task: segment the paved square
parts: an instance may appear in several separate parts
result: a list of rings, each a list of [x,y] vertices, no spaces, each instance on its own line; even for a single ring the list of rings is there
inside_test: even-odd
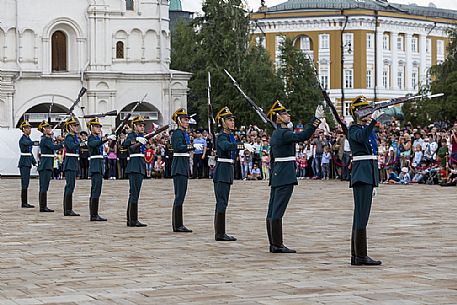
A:
[[[191,180],[184,210],[186,223],[195,233],[181,234],[171,232],[171,210],[173,191],[171,180],[145,180],[140,199],[140,220],[148,224],[146,228],[126,228],[126,205],[128,194],[128,181],[104,181],[100,214],[108,218],[108,223],[88,222],[89,181],[78,181],[74,201],[75,211],[81,213],[82,217],[64,218],[62,214],[62,197],[64,181],[52,181],[48,201],[49,208],[57,209],[55,213],[39,213],[37,208],[29,210],[20,208],[20,180],[3,178],[0,182],[0,304],[329,304],[457,304],[457,189],[418,185],[402,186],[381,186],[374,204],[368,228],[369,255],[384,262],[381,267],[351,267],[349,253],[353,201],[351,192],[346,183],[330,181],[303,181],[296,187],[284,220],[284,243],[297,250],[297,254],[282,255],[269,253],[264,221],[269,192],[267,182],[237,181],[232,190],[227,220],[227,232],[236,236],[239,242],[226,243],[213,241],[214,196],[211,180]],[[30,186],[29,203],[37,205],[38,179],[33,179]]]

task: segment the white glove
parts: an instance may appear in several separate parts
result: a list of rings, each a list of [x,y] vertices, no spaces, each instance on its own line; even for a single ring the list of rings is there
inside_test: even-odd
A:
[[[245,149],[251,151],[249,152],[254,152],[255,150],[255,149],[251,144],[247,143],[244,144]]]
[[[193,146],[194,146],[196,150],[203,150],[204,146],[203,144],[193,144]]]
[[[109,135],[107,138],[110,140],[114,140],[112,141],[116,140],[116,135],[114,134]]]
[[[143,145],[144,145],[148,142],[147,141],[144,137],[136,137],[136,141],[142,144]]]
[[[371,114],[371,118],[375,120],[377,120],[383,113],[379,110],[377,110]]]
[[[314,116],[317,118],[320,118],[325,117],[325,113],[324,108],[322,105],[319,105],[316,107],[315,114]]]
[[[377,188],[373,188],[372,196],[374,199],[377,195]]]

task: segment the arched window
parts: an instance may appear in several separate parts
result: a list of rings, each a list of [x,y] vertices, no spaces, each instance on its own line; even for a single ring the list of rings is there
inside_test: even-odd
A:
[[[52,71],[67,71],[67,38],[65,34],[61,31],[57,31],[53,33],[51,42],[52,44]]]
[[[134,0],[126,0],[126,10],[128,10],[133,11],[134,9]]]
[[[116,44],[116,58],[119,59],[123,59],[124,57],[124,43],[122,41],[118,41]]]

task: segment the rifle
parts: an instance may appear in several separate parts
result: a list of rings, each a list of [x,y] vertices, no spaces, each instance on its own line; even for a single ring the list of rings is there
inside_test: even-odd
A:
[[[241,88],[237,82],[228,71],[224,69],[225,72],[233,82],[234,86],[238,89],[248,103],[248,104],[260,117],[265,124],[269,124],[271,126],[275,129],[277,129],[277,124],[269,119],[263,111],[263,109],[256,105],[252,99],[248,96],[245,93]]]
[[[444,93],[437,93],[439,94],[429,95],[422,95],[408,96],[391,99],[390,101],[380,103],[372,107],[369,107],[361,109],[356,112],[356,115],[360,118],[362,118],[372,114],[373,113],[378,110],[386,108],[390,106],[396,105],[421,99],[425,98],[430,99],[439,97],[444,96]]]
[[[216,139],[214,127],[215,122],[213,108],[211,102],[211,74],[208,70],[208,130],[212,137],[213,149],[217,148],[215,147]]]
[[[98,118],[110,116],[117,116],[118,114],[116,110],[115,110],[108,112],[104,113],[94,114],[88,114],[83,116],[82,118]]]
[[[146,138],[148,140],[161,133],[165,131],[169,128],[169,124],[165,125],[157,129],[150,133],[145,135],[144,138]]]
[[[84,87],[82,87],[79,93],[77,98],[74,102],[70,108],[66,113],[66,115],[74,116],[73,112],[75,108],[80,101],[81,97],[86,93],[87,89]],[[61,121],[52,129],[54,130],[61,125],[63,121]]]
[[[51,124],[51,113],[54,102],[54,96],[53,94],[52,99],[48,112],[48,124]]]
[[[143,103],[148,94],[146,93],[143,98],[142,100],[136,102],[136,103],[132,109],[118,126],[115,130],[114,134],[117,136],[121,133],[122,127],[128,124],[130,118],[133,114],[137,107],[142,103]]]
[[[336,121],[340,124],[343,131],[346,136],[348,135],[348,129],[346,125],[341,118],[338,113],[326,90],[323,87],[319,79],[319,75],[313,60],[310,58],[309,54],[305,52],[309,62],[312,67],[314,74],[316,82],[324,98],[325,104],[329,107],[332,114],[332,115]]]

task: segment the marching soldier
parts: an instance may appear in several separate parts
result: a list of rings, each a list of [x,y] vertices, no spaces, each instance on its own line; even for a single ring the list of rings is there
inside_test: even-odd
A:
[[[89,156],[89,154],[87,142],[88,138],[88,133],[84,130],[80,132],[81,141],[80,142],[80,179],[88,179]]]
[[[109,139],[115,139],[116,135],[111,135],[107,137],[101,137],[101,128],[102,126],[98,118],[93,118],[88,121],[87,126],[91,133],[88,139],[87,145],[90,158],[89,159],[90,164],[89,169],[89,174],[91,178],[91,193],[89,206],[90,212],[90,221],[107,221],[107,219],[102,217],[98,214],[99,204],[99,200],[101,193],[103,178],[103,147],[105,142]]]
[[[76,178],[79,171],[79,162],[78,162],[80,147],[80,142],[78,138],[78,130],[79,124],[72,116],[65,121],[64,126],[68,132],[65,138],[64,143],[65,151],[66,149],[63,167],[66,183],[64,191],[64,200],[63,202],[64,216],[81,216],[78,214],[73,211],[73,207],[72,196],[75,188]]]
[[[126,170],[126,174],[128,175],[130,188],[129,191],[129,195],[127,213],[127,226],[132,227],[143,227],[148,226],[138,221],[138,204],[140,191],[145,174],[145,161],[144,159],[145,145],[147,141],[144,137],[145,122],[143,116],[135,116],[132,121],[132,125],[133,131],[128,135],[127,139],[123,142],[122,147],[129,150],[129,159]]]
[[[55,144],[52,139],[52,126],[44,120],[38,125],[38,130],[43,133],[40,143],[40,161],[38,166],[39,178],[39,198],[40,212],[54,212],[54,210],[47,208],[47,193],[49,186],[50,181],[53,175],[54,155],[55,151],[63,148],[63,143]],[[61,140],[63,139],[60,136],[56,139]]]
[[[236,142],[234,135],[231,131],[235,129],[235,117],[228,107],[223,107],[217,114],[215,119],[217,123],[221,125],[223,129],[217,137],[216,143],[217,155],[217,161],[213,180],[214,186],[214,191],[216,199],[216,206],[214,224],[216,241],[236,241],[236,238],[225,233],[225,214],[228,204],[230,189],[234,179],[234,161],[237,155],[237,150],[244,149],[244,144]]]
[[[295,144],[309,139],[320,124],[320,120],[315,117],[313,117],[301,133],[294,133],[290,128],[292,123],[285,107],[277,100],[267,114],[270,120],[276,122],[278,127],[272,134],[270,143],[271,147],[271,177],[270,181],[271,189],[269,205],[266,220],[267,231],[270,243],[270,252],[275,253],[295,253],[296,251],[288,248],[283,244],[282,227],[282,219],[293,191],[294,185],[298,184],[296,176],[295,148]]]
[[[186,131],[189,125],[190,116],[184,108],[178,108],[172,116],[172,120],[175,121],[178,127],[173,133],[171,139],[171,143],[173,150],[173,156],[171,173],[173,178],[175,197],[172,213],[172,226],[174,232],[193,232],[184,226],[183,221],[183,205],[185,198],[187,189],[189,172],[189,158],[190,156],[189,151],[196,149],[190,144],[190,139]]]
[[[376,134],[372,131],[377,122],[376,120],[382,113],[378,110],[371,115],[371,122],[369,117],[361,118],[357,116],[356,111],[369,105],[365,97],[359,96],[351,102],[349,111],[354,120],[348,131],[348,138],[353,157],[350,187],[352,186],[355,205],[354,210],[351,243],[351,265],[381,265],[381,261],[374,260],[367,256],[367,240],[366,229],[371,209],[374,187],[378,186],[379,180],[377,153],[377,145]]]
[[[19,128],[22,130],[23,134],[19,141],[20,153],[21,155],[19,161],[18,166],[20,170],[21,180],[21,208],[34,208],[34,205],[30,205],[28,202],[28,191],[30,176],[31,167],[36,165],[36,161],[32,153],[32,147],[34,143],[30,138],[31,130],[31,125],[25,120],[21,122]]]

